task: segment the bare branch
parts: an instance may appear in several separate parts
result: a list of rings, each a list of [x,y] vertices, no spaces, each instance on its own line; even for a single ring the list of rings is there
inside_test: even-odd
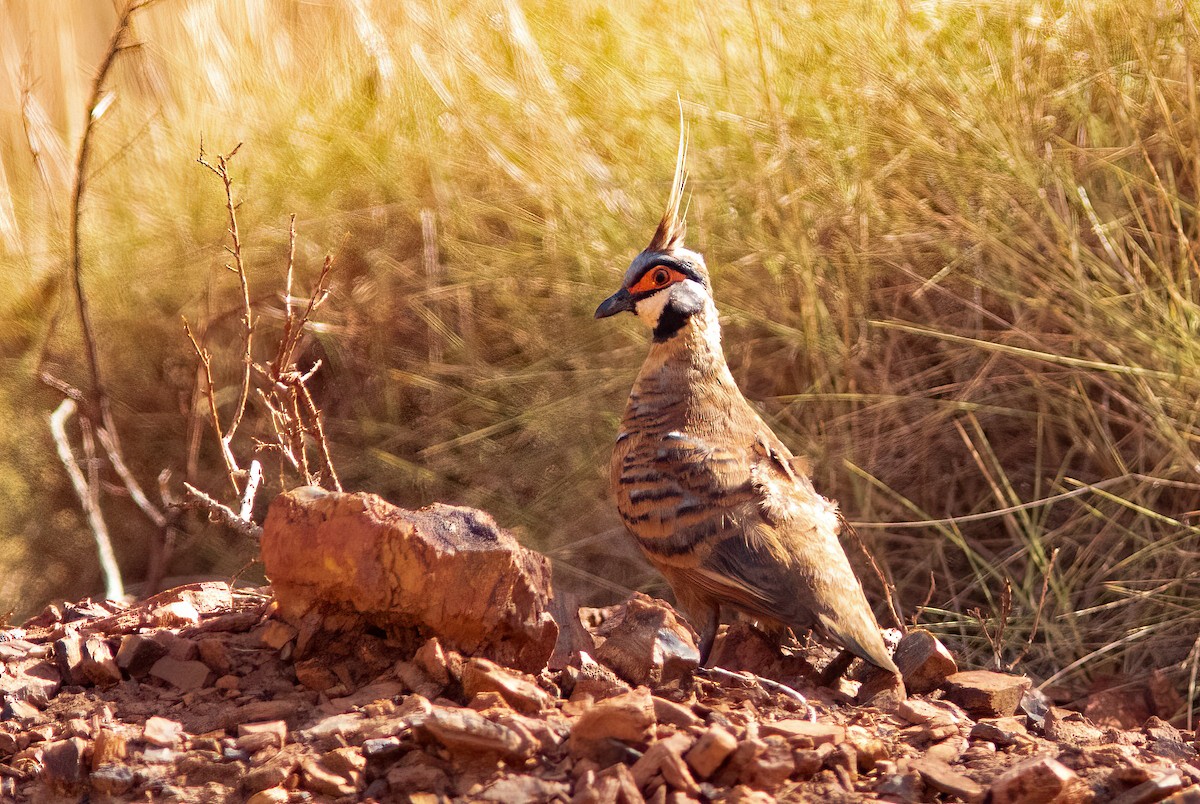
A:
[[[100,565],[106,582],[105,597],[112,600],[120,600],[126,597],[119,568],[116,562],[107,528],[98,506],[95,492],[88,484],[71,448],[65,427],[66,420],[77,411],[77,404],[71,399],[65,399],[48,419],[59,457],[66,470],[83,509],[96,542]]]
[[[206,394],[209,405],[210,414],[214,429],[222,449],[222,453],[227,469],[227,473],[235,494],[240,492],[236,477],[239,471],[235,457],[229,447],[228,441],[223,437],[215,396],[215,387],[211,370],[211,358],[208,352],[199,342],[193,333],[185,317],[183,321],[186,333],[198,357],[205,376],[206,386]]]
[[[182,504],[184,508],[197,507],[207,511],[212,518],[239,534],[258,541],[262,534],[262,528],[252,521],[242,518],[234,511],[188,483],[184,483],[185,489],[193,499]]]
[[[105,427],[98,427],[96,433],[108,457],[113,468],[128,490],[132,499],[135,503],[158,528],[166,525],[166,519],[164,515],[147,497],[141,487],[124,462],[122,454],[118,446],[115,442],[111,431]]]
[[[247,484],[241,502],[239,513],[239,518],[250,522],[255,496],[263,478],[262,466],[258,460],[252,460],[250,464]]]

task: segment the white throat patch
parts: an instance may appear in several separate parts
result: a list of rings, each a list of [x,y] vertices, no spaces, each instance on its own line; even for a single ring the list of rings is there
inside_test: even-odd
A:
[[[652,330],[656,327],[670,296],[670,288],[666,288],[636,302],[635,307],[636,314]]]

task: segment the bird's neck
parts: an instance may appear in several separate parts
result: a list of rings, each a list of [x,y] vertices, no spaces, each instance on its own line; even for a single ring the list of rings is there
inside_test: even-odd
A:
[[[674,335],[661,341],[654,341],[640,371],[635,387],[643,390],[682,393],[695,383],[727,379],[732,382],[721,345],[721,334],[717,311],[710,300],[703,310],[693,315]]]

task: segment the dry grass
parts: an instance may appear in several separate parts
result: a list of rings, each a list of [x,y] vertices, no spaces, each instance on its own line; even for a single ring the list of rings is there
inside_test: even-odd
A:
[[[1200,170],[1195,21],[1171,5],[1110,2],[862,5],[662,4],[338,3],[162,1],[136,21],[143,47],[122,61],[99,137],[85,222],[85,273],[128,454],[147,481],[165,464],[182,473],[188,462],[182,431],[195,377],[177,316],[206,321],[231,345],[217,374],[238,377],[237,294],[223,280],[221,199],[192,162],[201,133],[214,150],[245,141],[237,166],[251,286],[281,288],[289,212],[298,213],[297,278],[309,286],[327,246],[339,243],[333,296],[303,348],[325,364],[314,386],[345,486],[374,490],[409,506],[439,498],[482,506],[559,560],[560,578],[598,597],[657,582],[622,539],[604,484],[609,441],[644,344],[636,325],[597,327],[590,313],[650,234],[670,181],[679,95],[691,127],[691,243],[709,256],[736,376],[790,444],[813,455],[821,486],[858,522],[937,520],[1006,509],[1005,515],[912,528],[862,528],[911,611],[936,584],[922,619],[953,635],[975,662],[994,658],[973,608],[994,621],[1007,578],[1013,607],[998,653],[1008,663],[1025,649],[1052,550],[1058,549],[1039,630],[1020,667],[1041,680],[1168,665],[1184,689],[1200,614],[1194,602],[1200,559],[1196,544],[1200,265],[1193,249]],[[65,375],[84,371],[68,317],[50,331],[63,297],[64,207],[81,98],[113,17],[104,4],[58,1],[35,18],[26,3],[0,5],[6,79],[0,81],[0,392],[4,555],[0,599],[27,600],[94,589],[94,561],[40,421],[55,402],[27,374],[45,344]],[[236,567],[246,555],[209,534],[177,561],[179,573]],[[118,556],[136,578],[143,532],[116,533]],[[252,300],[264,328],[280,327],[282,304],[273,295]],[[221,477],[220,454],[201,451],[192,472],[202,481]],[[238,438],[264,425],[253,409]]]

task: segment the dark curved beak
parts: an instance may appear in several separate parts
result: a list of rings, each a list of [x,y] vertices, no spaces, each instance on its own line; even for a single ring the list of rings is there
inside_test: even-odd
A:
[[[634,312],[634,303],[630,294],[626,288],[622,288],[614,294],[602,302],[595,311],[595,318],[600,319],[612,316],[622,312]]]

